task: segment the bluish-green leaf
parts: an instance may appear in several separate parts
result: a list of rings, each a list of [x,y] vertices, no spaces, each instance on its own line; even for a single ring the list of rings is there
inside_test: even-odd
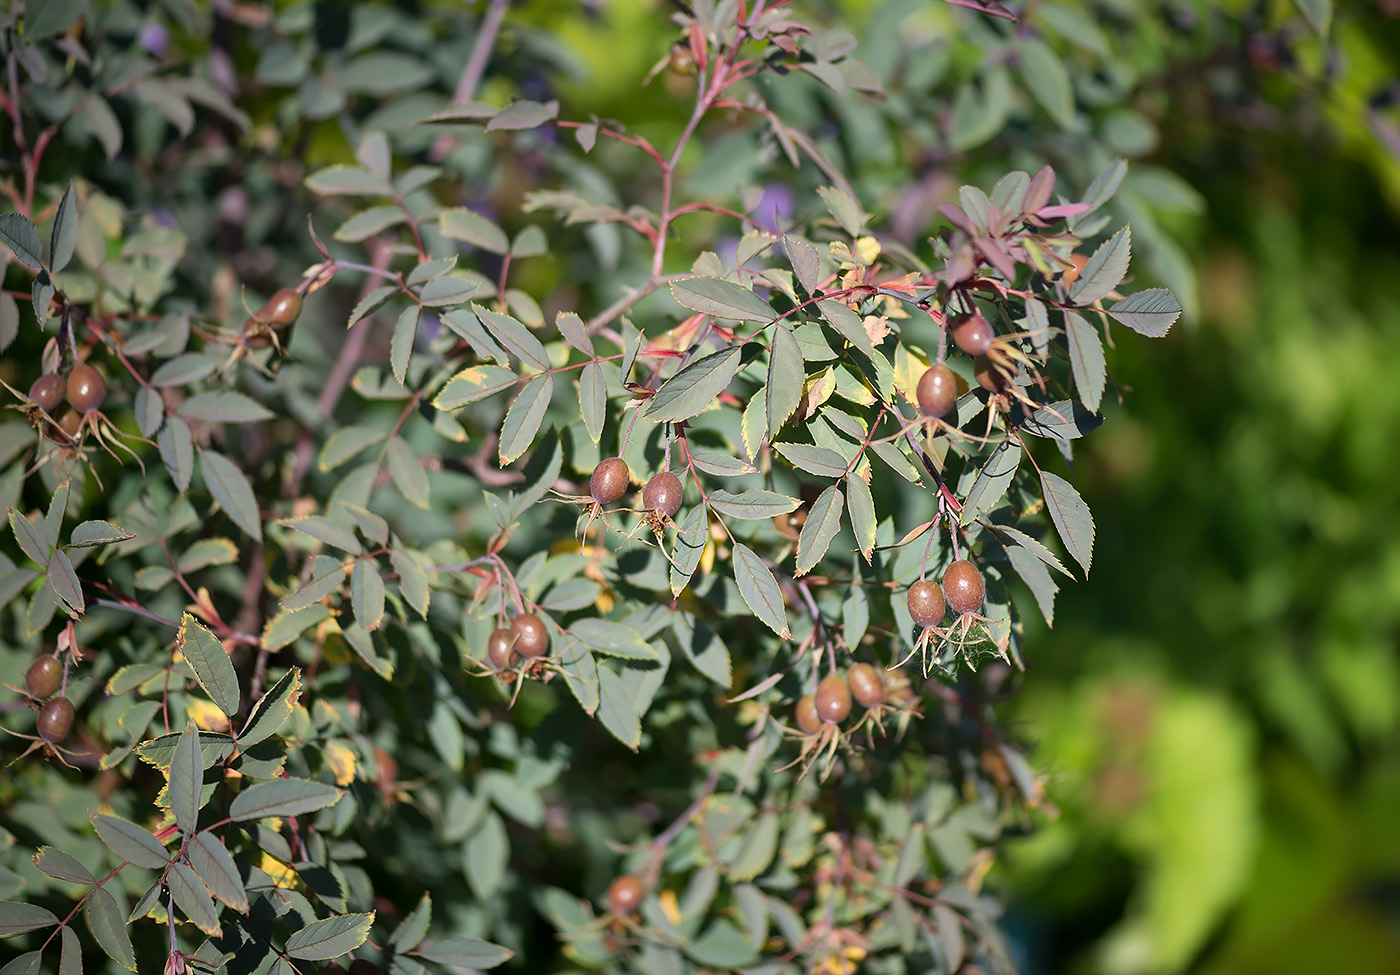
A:
[[[1089,305],[1105,297],[1116,288],[1126,274],[1131,256],[1131,227],[1125,226],[1095,251],[1070,290],[1069,300],[1076,305]]]
[[[364,943],[375,915],[371,912],[365,913],[338,915],[310,922],[288,938],[285,947],[286,953],[295,958],[309,960],[325,960],[335,958],[354,950]]]
[[[824,490],[812,506],[808,517],[802,528],[798,541],[796,563],[797,576],[803,575],[810,571],[823,557],[840,528],[844,505],[844,497],[838,486],[834,484]]]
[[[741,346],[733,346],[700,358],[690,363],[665,382],[651,399],[647,409],[647,417],[656,422],[673,421],[689,419],[709,407],[728,386],[740,366],[742,353]]]
[[[189,613],[184,613],[176,641],[176,648],[182,652],[202,687],[223,713],[231,717],[238,712],[240,701],[239,681],[228,654],[218,639]]]
[[[215,501],[219,503],[231,520],[256,541],[261,541],[262,535],[258,502],[248,479],[236,464],[223,454],[207,449],[200,449],[199,454],[201,472],[207,489]]]
[[[547,372],[542,372],[528,381],[509,408],[504,419],[499,445],[499,457],[502,465],[508,465],[525,453],[533,442],[545,417],[553,392],[553,376]]]
[[[197,728],[191,720],[176,746],[170,765],[168,795],[171,811],[177,826],[187,835],[193,834],[197,828],[200,795],[203,784],[203,767]]]
[[[1096,329],[1077,312],[1065,309],[1064,317],[1073,377],[1081,401],[1089,411],[1097,414],[1106,382],[1106,365],[1101,340]]]
[[[1059,476],[1049,472],[1042,472],[1041,477],[1045,503],[1054,524],[1068,552],[1083,568],[1087,575],[1089,571],[1095,537],[1095,528],[1090,510],[1073,486]]]
[[[706,277],[692,277],[673,282],[671,286],[671,293],[679,303],[689,309],[723,319],[738,321],[768,322],[777,317],[772,308],[749,289],[735,283],[718,278]]]
[[[733,566],[736,582],[741,596],[756,616],[782,638],[787,639],[790,635],[783,597],[773,573],[749,547],[736,541],[733,551]]]
[[[316,781],[294,778],[282,778],[252,785],[237,795],[229,806],[229,817],[234,821],[245,821],[273,817],[285,817],[301,815],[334,805],[343,795],[342,790]]]
[[[765,401],[768,437],[772,438],[797,408],[802,398],[805,375],[805,365],[801,350],[791,329],[783,322],[776,322],[773,327],[774,331],[767,374],[767,381]]]
[[[1109,316],[1146,337],[1159,338],[1165,336],[1182,311],[1181,306],[1172,293],[1165,288],[1152,288],[1134,294],[1114,304],[1108,311]]]

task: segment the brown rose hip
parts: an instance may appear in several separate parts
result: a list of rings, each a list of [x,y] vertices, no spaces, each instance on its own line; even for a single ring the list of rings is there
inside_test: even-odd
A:
[[[37,721],[37,730],[40,737],[50,744],[55,744],[65,739],[71,730],[75,716],[75,708],[68,699],[60,697],[47,701],[40,710]]]
[[[52,413],[60,406],[63,401],[66,389],[65,379],[56,373],[47,373],[37,378],[31,386],[28,395],[29,399],[45,411]]]
[[[70,439],[76,439],[80,430],[83,417],[82,414],[70,408],[66,408],[57,419],[57,425]]]
[[[940,363],[929,367],[922,375],[917,385],[916,398],[923,413],[932,418],[942,417],[952,408],[957,399],[957,379],[951,369]]]
[[[950,330],[954,343],[963,351],[969,355],[975,356],[984,354],[990,347],[995,337],[994,328],[980,312],[974,312],[955,319]]]
[[[257,317],[263,322],[274,328],[284,328],[292,324],[298,317],[302,306],[302,297],[294,288],[284,288],[274,293]]]
[[[69,404],[79,413],[88,413],[100,408],[105,399],[107,390],[105,380],[96,368],[85,363],[81,363],[73,367],[67,380],[66,393]]]
[[[488,656],[493,666],[501,670],[511,669],[518,660],[518,656],[512,644],[511,630],[507,628],[500,628],[493,631],[488,638]]]
[[[847,674],[847,683],[855,700],[867,709],[883,703],[885,692],[883,680],[878,670],[869,664],[860,663],[851,667]]]
[[[36,658],[27,669],[25,676],[25,686],[30,697],[41,700],[50,697],[58,690],[62,682],[63,668],[58,658],[51,654],[45,654]]]
[[[608,905],[613,914],[620,916],[626,916],[638,911],[644,895],[643,886],[637,878],[630,875],[623,875],[614,880],[608,890]]]
[[[978,568],[967,560],[959,560],[952,563],[945,572],[943,578],[943,586],[945,597],[950,608],[956,613],[962,615],[976,612],[982,605],[985,593],[984,581]]]
[[[981,387],[991,392],[1000,392],[1006,389],[1010,384],[1010,377],[1001,367],[996,364],[987,356],[981,355],[974,358],[973,366],[975,378]]]
[[[832,674],[824,678],[818,686],[815,698],[816,711],[821,720],[830,723],[840,723],[849,715],[852,707],[852,698],[850,690],[845,681],[838,674]]]
[[[779,533],[792,540],[797,540],[807,519],[808,511],[805,506],[799,508],[792,512],[775,516],[772,520]]]
[[[627,463],[620,457],[612,457],[601,460],[590,477],[590,494],[599,505],[609,505],[615,503],[626,493],[630,478],[630,473]]]
[[[1079,254],[1072,254],[1069,259],[1072,266],[1063,272],[1062,279],[1065,285],[1073,285],[1078,279],[1089,259],[1087,256]]]
[[[514,650],[523,657],[541,657],[547,653],[549,640],[548,632],[539,617],[531,613],[524,613],[516,616],[512,621],[510,629]]]
[[[675,474],[664,471],[652,476],[643,489],[643,507],[665,517],[674,517],[679,510],[682,502],[683,490],[680,480]]]
[[[936,625],[942,620],[945,613],[945,596],[938,583],[931,580],[920,580],[911,585],[907,594],[907,605],[911,616],[918,625],[925,628]]]
[[[798,701],[794,708],[795,719],[800,730],[808,736],[815,734],[820,730],[822,722],[816,710],[815,695],[810,693],[802,696]]]

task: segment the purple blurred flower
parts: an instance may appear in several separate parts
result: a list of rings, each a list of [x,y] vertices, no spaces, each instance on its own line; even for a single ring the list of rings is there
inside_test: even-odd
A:
[[[769,183],[764,188],[758,204],[752,215],[758,224],[770,232],[777,233],[779,229],[777,219],[779,214],[791,221],[795,207],[795,198],[791,189],[784,183]]]
[[[169,42],[169,35],[165,26],[157,22],[149,22],[141,26],[137,36],[137,44],[148,53],[159,58],[164,52]]]

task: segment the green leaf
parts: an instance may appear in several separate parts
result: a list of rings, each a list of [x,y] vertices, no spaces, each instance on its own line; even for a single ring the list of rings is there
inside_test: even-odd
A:
[[[814,503],[798,539],[796,566],[798,576],[803,575],[810,571],[823,557],[840,528],[844,505],[844,498],[838,486],[833,484],[824,490]]]
[[[551,367],[545,348],[526,326],[511,316],[498,313],[473,303],[470,309],[496,339],[521,361],[539,370],[547,370]]]
[[[806,292],[810,295],[814,294],[820,279],[820,263],[818,251],[814,245],[801,238],[784,235],[783,244],[796,277]]]
[[[317,556],[313,566],[311,577],[303,587],[290,594],[281,601],[281,607],[288,612],[302,610],[321,602],[325,597],[339,588],[345,580],[346,572],[338,560],[327,556]],[[265,631],[263,643],[267,643],[267,635]]]
[[[1090,566],[1095,535],[1095,528],[1090,510],[1073,486],[1055,474],[1048,472],[1041,472],[1042,488],[1047,509],[1067,551],[1082,566],[1087,576]]]
[[[351,589],[352,607],[356,621],[365,631],[372,631],[378,628],[383,619],[385,600],[385,589],[382,577],[373,560],[369,559],[356,560],[351,579]]]
[[[276,734],[291,717],[300,691],[300,669],[293,667],[286,672],[263,696],[254,707],[243,729],[238,736],[239,747],[245,751],[251,746]]]
[[[1106,383],[1106,371],[1105,358],[1100,338],[1096,329],[1077,312],[1064,310],[1064,317],[1073,377],[1082,402],[1089,411],[1097,413]]]
[[[342,790],[319,782],[296,778],[283,778],[252,785],[235,797],[229,807],[229,817],[234,821],[244,821],[275,817],[297,816],[331,806],[337,803],[344,794]]]
[[[727,320],[742,321],[768,322],[778,317],[771,307],[749,289],[735,283],[718,278],[706,277],[692,277],[673,282],[670,287],[673,297],[681,305],[694,311]]]
[[[1045,563],[1029,550],[1019,545],[1006,545],[1006,553],[1013,570],[1031,592],[1047,624],[1053,627],[1054,617],[1054,601],[1059,587],[1047,569]]]
[[[487,252],[505,256],[509,251],[509,241],[507,235],[494,221],[474,211],[464,207],[445,209],[439,216],[439,225],[442,235],[451,239],[462,241]]]
[[[421,943],[411,956],[453,967],[484,969],[494,968],[514,956],[514,951],[482,940],[465,937],[454,937]]]
[[[184,654],[201,686],[223,713],[231,717],[237,713],[240,705],[240,689],[237,675],[227,653],[219,640],[190,614],[184,613],[176,641],[176,648]]]
[[[344,67],[332,82],[343,92],[382,96],[421,88],[432,80],[435,74],[434,66],[425,59],[405,52],[389,50],[375,50],[357,56]]]
[[[547,372],[542,372],[527,382],[509,408],[504,419],[499,446],[499,456],[502,466],[512,463],[528,450],[535,438],[545,417],[553,392],[553,376]]]
[[[584,711],[590,715],[595,713],[599,704],[599,685],[596,661],[588,647],[580,640],[569,639],[564,649],[558,656],[560,667],[567,676],[565,683]]]
[[[374,912],[339,915],[311,922],[289,937],[285,945],[285,952],[292,957],[307,960],[325,960],[335,958],[354,950],[364,943],[374,919]]]
[[[135,537],[134,533],[105,521],[89,520],[81,523],[74,528],[70,538],[70,547],[88,547],[122,541]]]
[[[640,721],[635,701],[621,677],[608,666],[598,665],[600,697],[598,717],[606,729],[621,742],[635,751],[640,743],[641,730]]]
[[[38,229],[28,218],[18,213],[0,213],[0,241],[4,242],[21,262],[31,268],[38,269],[43,266],[43,245]]]
[[[823,200],[832,216],[846,234],[852,237],[859,236],[869,218],[860,208],[859,203],[848,193],[836,187],[826,186],[818,188],[817,193]]]
[[[87,868],[72,856],[52,846],[41,846],[32,859],[36,868],[46,875],[74,883],[90,885],[96,883],[96,879]]]
[[[855,470],[846,476],[847,494],[847,503],[853,531],[860,549],[867,563],[871,562],[875,540],[877,525],[877,520],[872,493],[868,484]]]
[[[388,442],[387,459],[390,476],[402,496],[411,504],[425,511],[429,506],[429,484],[425,470],[410,446],[401,436],[395,436]]]
[[[276,522],[276,526],[290,528],[326,544],[358,556],[362,551],[362,546],[352,530],[339,522],[323,516],[307,516],[299,518],[286,519]]]
[[[88,899],[85,913],[89,929],[106,954],[123,967],[131,971],[136,971],[134,954],[127,926],[114,896],[102,886],[93,889]]]
[[[756,616],[782,638],[788,639],[790,635],[783,598],[773,573],[753,551],[744,544],[735,542],[733,552],[733,564],[736,582],[742,598]]]
[[[806,444],[784,443],[777,443],[772,446],[781,456],[798,469],[818,477],[827,478],[838,478],[845,475],[848,465],[843,456],[828,448]]]
[[[169,862],[169,854],[161,842],[141,826],[118,817],[100,813],[92,815],[92,822],[100,839],[116,856],[142,868],[162,871]]]
[[[347,195],[356,196],[375,196],[388,197],[393,195],[393,189],[387,181],[358,166],[334,165],[321,169],[305,178],[305,184],[313,192],[323,196]]]
[[[200,798],[203,785],[203,767],[197,728],[192,720],[179,738],[170,764],[168,795],[171,810],[177,826],[188,836],[194,833],[197,827]],[[186,621],[191,618],[186,614]]]
[[[514,103],[496,114],[486,125],[486,131],[517,130],[533,129],[558,117],[559,103],[553,100],[545,103],[522,100]]]
[[[586,364],[581,372],[579,383],[579,391],[581,415],[590,438],[595,444],[599,443],[605,421],[606,403],[606,388],[604,372],[598,362],[592,361]]]
[[[519,382],[517,374],[509,369],[492,365],[476,365],[463,370],[452,377],[439,392],[433,402],[434,407],[443,410],[454,410],[486,398],[511,387]],[[585,374],[589,367],[597,368],[594,362],[585,367]]]
[[[1171,292],[1163,288],[1152,288],[1134,294],[1116,303],[1106,311],[1109,316],[1144,336],[1158,338],[1165,336],[1182,311],[1181,306]]]
[[[80,939],[71,925],[65,925],[61,930],[61,952],[59,968],[59,975],[83,975],[82,952]]]
[[[234,462],[222,454],[208,449],[200,449],[199,454],[201,473],[209,493],[235,524],[256,541],[261,541],[262,535],[258,502],[248,479]]]
[[[1333,0],[1295,0],[1296,5],[1320,37],[1325,38],[1329,31],[1333,7]]]
[[[784,322],[776,322],[774,326],[774,333],[769,360],[765,401],[768,437],[772,438],[786,421],[796,410],[801,401],[805,376],[805,365],[801,350],[791,329]]]
[[[733,684],[732,663],[730,652],[718,635],[714,633],[706,623],[685,613],[678,613],[673,617],[672,630],[685,656],[698,671],[727,690]]]
[[[168,772],[173,761],[175,751],[181,739],[181,733],[169,733],[144,742],[136,748],[139,757],[163,771]],[[200,757],[205,770],[233,755],[234,742],[230,735],[200,731],[199,735],[200,743]]]
[[[593,343],[580,316],[576,313],[571,311],[559,312],[556,318],[556,326],[565,340],[572,346],[587,356],[591,357],[595,356]]]
[[[594,618],[585,618],[577,621],[569,628],[568,632],[585,643],[594,651],[616,657],[639,660],[654,661],[658,659],[656,650],[638,635],[635,630],[621,624]]]
[[[963,526],[971,525],[978,517],[996,505],[1005,494],[1014,478],[1023,454],[1020,444],[1010,439],[999,444],[983,465],[964,501],[960,521]]]
[[[0,353],[11,345],[18,336],[19,326],[19,315],[18,304],[12,295],[0,292]]]
[[[6,938],[34,930],[59,924],[59,918],[46,908],[26,903],[7,901],[0,901],[0,938]]]
[[[691,461],[700,472],[719,477],[731,477],[757,473],[757,468],[737,457],[710,451],[692,450],[690,454]]]
[[[8,516],[10,525],[17,542],[25,555],[40,566],[44,566],[48,564],[52,547],[48,544],[40,530],[22,514],[13,508],[8,508]]]
[[[47,580],[54,593],[62,600],[70,615],[79,616],[85,611],[85,603],[81,584],[77,577],[69,557],[62,549],[53,551],[47,566]]]
[[[731,971],[752,964],[758,957],[745,936],[737,927],[727,920],[714,921],[696,940],[684,946],[685,954],[695,962],[708,968]]]
[[[361,242],[381,232],[406,221],[408,216],[403,209],[396,205],[383,205],[368,208],[357,213],[342,223],[334,232],[335,239],[346,242]]]
[[[408,604],[423,617],[427,617],[430,603],[431,591],[426,572],[410,552],[395,548],[389,554],[391,565],[399,577],[399,590]]]
[[[656,423],[689,419],[709,407],[728,386],[741,364],[742,350],[741,346],[732,346],[689,363],[663,384],[647,405],[647,416]]]
[[[398,926],[390,937],[390,943],[397,953],[405,953],[416,947],[426,935],[431,922],[432,912],[432,904],[430,894],[425,891],[416,907]]]
[[[760,815],[751,825],[744,835],[743,841],[730,865],[728,874],[731,881],[745,881],[758,877],[768,868],[776,854],[780,830],[780,821],[777,814],[769,812]]]
[[[493,810],[488,810],[477,828],[468,839],[463,848],[463,862],[468,881],[473,893],[479,901],[488,902],[497,892],[506,875],[510,857],[510,844],[508,832],[502,817]]]
[[[19,955],[11,961],[0,968],[0,975],[38,975],[42,961],[43,950],[34,950]]]
[[[392,372],[396,380],[402,385],[405,381],[406,372],[413,347],[420,315],[420,305],[414,304],[404,308],[397,320],[391,339],[390,362]]]
[[[1058,401],[1038,408],[1027,418],[1019,407],[1013,410],[1013,421],[1019,421],[1019,427],[1022,431],[1041,438],[1063,440],[1077,439],[1097,429],[1103,422],[1102,416],[1089,412],[1077,401]]]
[[[753,520],[770,519],[779,515],[794,511],[801,503],[796,498],[761,489],[751,489],[738,494],[734,494],[721,490],[711,492],[708,499],[711,506],[719,513],[740,519]]]
[[[176,411],[183,417],[210,423],[233,423],[256,422],[274,419],[274,413],[244,394],[232,391],[216,391],[197,394],[182,402]]]
[[[1061,129],[1067,130],[1073,127],[1075,110],[1073,90],[1069,74],[1064,65],[1053,51],[1043,42],[1033,38],[1023,39],[1020,52],[1020,66],[1027,90],[1041,105]]]
[[[685,516],[682,523],[677,530],[671,555],[670,584],[674,596],[678,596],[686,588],[698,565],[707,541],[707,508],[703,505],[695,505]]]
[[[1105,297],[1116,288],[1127,272],[1131,254],[1131,227],[1125,226],[1095,251],[1070,290],[1069,297],[1070,302],[1077,305],[1089,305]]]
[[[49,269],[52,273],[58,273],[68,264],[75,250],[77,238],[78,218],[75,201],[73,199],[73,186],[71,180],[65,189],[57,208],[50,234]]]
[[[217,910],[208,891],[196,873],[187,863],[176,861],[166,876],[166,882],[176,905],[195,926],[204,933],[215,936],[223,934],[218,919]]]

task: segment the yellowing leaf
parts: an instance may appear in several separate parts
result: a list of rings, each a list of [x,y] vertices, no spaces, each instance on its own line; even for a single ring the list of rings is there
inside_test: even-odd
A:
[[[323,754],[334,775],[336,784],[340,786],[348,786],[355,780],[357,764],[354,751],[342,741],[334,740],[327,743],[323,748]]]
[[[662,890],[658,896],[658,902],[667,919],[675,926],[680,926],[683,917],[679,909],[677,896],[670,888]]]
[[[291,867],[269,854],[264,852],[259,863],[259,868],[270,876],[275,886],[286,889],[293,889],[298,886],[299,880],[295,872]]]
[[[229,720],[213,703],[203,699],[191,698],[187,701],[187,715],[201,730],[223,733],[227,733],[229,729]]]
[[[881,252],[879,241],[874,236],[866,236],[856,239],[854,246],[854,255],[858,262],[865,265],[870,265],[877,259]]]

